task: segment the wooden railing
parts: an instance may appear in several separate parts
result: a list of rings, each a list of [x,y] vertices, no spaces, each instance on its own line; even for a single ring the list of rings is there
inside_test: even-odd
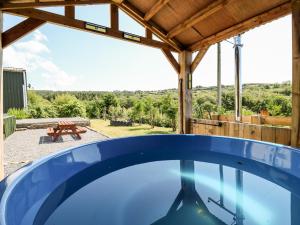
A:
[[[261,125],[246,123],[241,123],[225,121],[214,120],[196,119],[190,119],[190,133],[196,134],[213,135],[226,136],[244,138],[257,140],[270,142],[287,145],[291,144],[291,127],[279,127],[267,125]]]

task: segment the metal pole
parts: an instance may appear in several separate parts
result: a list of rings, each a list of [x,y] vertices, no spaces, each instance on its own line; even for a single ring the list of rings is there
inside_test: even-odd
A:
[[[217,45],[217,103],[218,109],[220,109],[222,104],[221,93],[221,45],[220,41]]]
[[[237,122],[241,122],[242,114],[242,91],[241,72],[241,51],[242,47],[241,40],[241,36],[239,35],[234,38],[235,46],[234,44],[235,54],[235,119]]]

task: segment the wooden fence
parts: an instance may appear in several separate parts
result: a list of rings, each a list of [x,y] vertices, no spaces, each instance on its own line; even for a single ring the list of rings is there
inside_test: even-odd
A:
[[[16,118],[13,116],[4,115],[4,125],[3,125],[4,138],[6,138],[11,135],[11,134],[15,132],[16,126]]]
[[[257,140],[270,142],[287,145],[291,145],[291,129],[288,127],[277,127],[265,125],[261,125],[246,123],[240,123],[234,122],[213,120],[197,119],[190,119],[190,133],[197,134],[212,135],[227,136],[244,138]]]
[[[254,115],[253,115],[249,116],[242,116],[242,121],[243,123],[260,124],[262,125],[263,124],[279,126],[291,126],[291,117],[275,116]],[[212,120],[226,121],[230,122],[234,122],[235,120],[235,116],[233,115],[212,115]]]

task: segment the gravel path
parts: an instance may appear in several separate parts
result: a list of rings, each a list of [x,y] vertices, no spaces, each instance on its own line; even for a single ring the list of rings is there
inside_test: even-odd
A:
[[[69,135],[62,136],[57,142],[52,142],[50,137],[46,133],[46,129],[31,129],[23,131],[18,131],[13,134],[7,138],[4,142],[4,161],[5,173],[7,176],[19,168],[30,162],[45,156],[51,153],[59,151],[68,148],[91,142],[93,141],[106,139],[106,137],[94,131],[88,129],[86,133],[81,135],[82,139],[80,140],[76,139]]]

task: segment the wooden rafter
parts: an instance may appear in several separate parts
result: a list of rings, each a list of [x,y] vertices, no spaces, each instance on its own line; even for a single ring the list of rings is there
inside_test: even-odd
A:
[[[230,27],[216,33],[204,39],[189,46],[188,49],[192,51],[196,51],[206,46],[212,45],[221,41],[227,39],[240,33],[242,33],[251,29],[258,26],[287,15],[291,12],[291,4],[292,3],[289,2],[282,4],[257,16],[247,19],[242,22]]]
[[[13,27],[2,33],[2,47],[4,48],[11,44],[20,38],[32,31],[40,26],[45,23],[45,21],[33,18],[29,18],[21,22]]]
[[[145,14],[144,18],[147,22],[149,20],[159,12],[170,0],[158,0],[146,14]]]
[[[168,38],[172,38],[177,35],[181,33],[185,30],[191,27],[196,24],[202,20],[203,20],[224,7],[229,1],[230,0],[217,0],[215,1],[214,1],[206,7],[198,12],[182,23],[174,27],[167,35]]]
[[[152,21],[151,20],[147,21],[144,18],[144,14],[141,12],[135,7],[130,3],[128,1],[124,0],[121,4],[116,3],[121,10],[123,11],[136,21],[143,26],[148,29],[159,38],[166,43],[167,43],[171,46],[177,51],[179,51],[183,50],[183,46],[178,42],[175,40],[170,39],[166,37],[166,32],[160,27]]]
[[[34,18],[39,20],[48,22],[64,26],[81,30],[88,31],[93,33],[111,37],[132,42],[149,46],[157,48],[165,48],[170,50],[175,51],[171,46],[163,42],[145,38],[140,36],[134,35],[138,40],[129,39],[124,37],[124,32],[106,27],[100,26],[105,28],[106,32],[104,33],[91,30],[86,28],[86,23],[85,21],[69,18],[68,17],[53,13],[37,9],[18,9],[16,10],[8,10],[4,12],[10,13],[16,15]]]
[[[162,51],[170,63],[177,73],[178,75],[180,72],[180,68],[179,64],[172,54],[168,49],[162,49]]]
[[[206,47],[200,50],[199,51],[196,56],[191,65],[191,72],[193,73],[201,61],[205,55],[208,49],[208,47]]]
[[[150,30],[146,28],[145,30],[145,34],[146,38],[151,39],[153,38],[153,34]]]
[[[15,3],[17,2],[11,3],[6,1],[2,4],[2,8],[0,4],[0,9],[3,10],[19,9],[30,8],[46,7],[57,6],[68,6],[81,5],[100,4],[107,4],[112,2],[109,0],[83,0],[85,1],[77,0],[70,0],[68,1],[46,1],[36,1],[21,3]]]
[[[75,6],[65,6],[65,16],[71,18],[73,18],[74,20],[75,16]]]
[[[111,24],[111,28],[115,30],[119,30],[119,16],[118,7],[116,5],[112,4],[110,6],[110,12]]]

